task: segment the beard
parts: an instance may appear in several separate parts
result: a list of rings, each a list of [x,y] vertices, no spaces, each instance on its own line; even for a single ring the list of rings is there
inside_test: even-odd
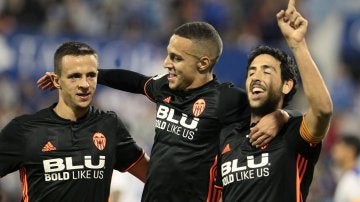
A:
[[[252,114],[259,116],[263,116],[268,114],[271,113],[277,109],[280,102],[282,98],[282,94],[280,90],[278,91],[274,90],[270,90],[267,99],[263,101],[263,102],[260,106],[256,107],[250,106]]]

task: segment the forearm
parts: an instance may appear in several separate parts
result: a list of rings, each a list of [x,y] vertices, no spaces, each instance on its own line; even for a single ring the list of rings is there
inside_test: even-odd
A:
[[[332,111],[332,103],[330,95],[322,77],[316,65],[311,56],[304,38],[304,40],[295,48],[292,48],[293,53],[298,66],[299,71],[302,81],[303,89],[308,101],[312,112],[317,116],[327,116],[331,115]]]
[[[116,89],[128,92],[140,94],[144,94],[144,86],[146,82],[150,77],[145,76],[136,72],[131,71],[122,69],[99,69],[98,82],[99,84],[107,86]]]

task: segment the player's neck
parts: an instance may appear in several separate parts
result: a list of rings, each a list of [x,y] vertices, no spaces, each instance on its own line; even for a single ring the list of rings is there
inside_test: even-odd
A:
[[[185,90],[188,90],[195,89],[203,86],[213,80],[214,78],[213,74],[211,74],[207,73],[209,74],[200,75],[197,80],[195,80],[191,86],[188,86],[190,87]]]
[[[256,125],[256,123],[258,123],[263,116],[261,115],[251,114],[250,126],[251,125]]]
[[[53,109],[56,114],[60,117],[64,119],[66,119],[72,121],[76,121],[80,118],[84,116],[87,112],[88,111],[88,107],[86,108],[82,108],[74,109],[68,106],[64,103],[60,103],[60,101]]]

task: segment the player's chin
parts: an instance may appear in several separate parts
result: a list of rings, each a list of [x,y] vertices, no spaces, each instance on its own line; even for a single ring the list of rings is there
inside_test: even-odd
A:
[[[77,104],[78,108],[83,108],[84,109],[89,107],[91,103],[92,102],[80,102],[79,104],[78,102],[78,106]]]
[[[249,104],[252,109],[258,109],[262,107],[263,106],[263,102],[259,100],[253,101],[255,100],[251,100],[250,99]]]
[[[173,82],[169,81],[169,85],[168,83],[170,89],[173,90],[177,90],[178,86],[176,83],[177,82],[171,81]]]
[[[86,108],[90,106],[88,105],[90,105],[92,101],[92,96],[91,98],[84,100],[79,100],[77,104],[78,106],[78,107],[82,108]]]

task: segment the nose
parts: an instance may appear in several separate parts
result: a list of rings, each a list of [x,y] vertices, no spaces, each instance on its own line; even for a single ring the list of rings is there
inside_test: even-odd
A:
[[[163,67],[167,69],[168,69],[172,68],[172,64],[169,56],[166,56],[166,57],[163,63]]]
[[[255,80],[256,81],[261,79],[263,75],[261,71],[257,71],[253,72],[253,74],[251,76],[252,80]]]
[[[89,88],[90,87],[89,80],[88,82],[87,77],[83,77],[80,81],[79,83],[79,87],[82,88]]]

